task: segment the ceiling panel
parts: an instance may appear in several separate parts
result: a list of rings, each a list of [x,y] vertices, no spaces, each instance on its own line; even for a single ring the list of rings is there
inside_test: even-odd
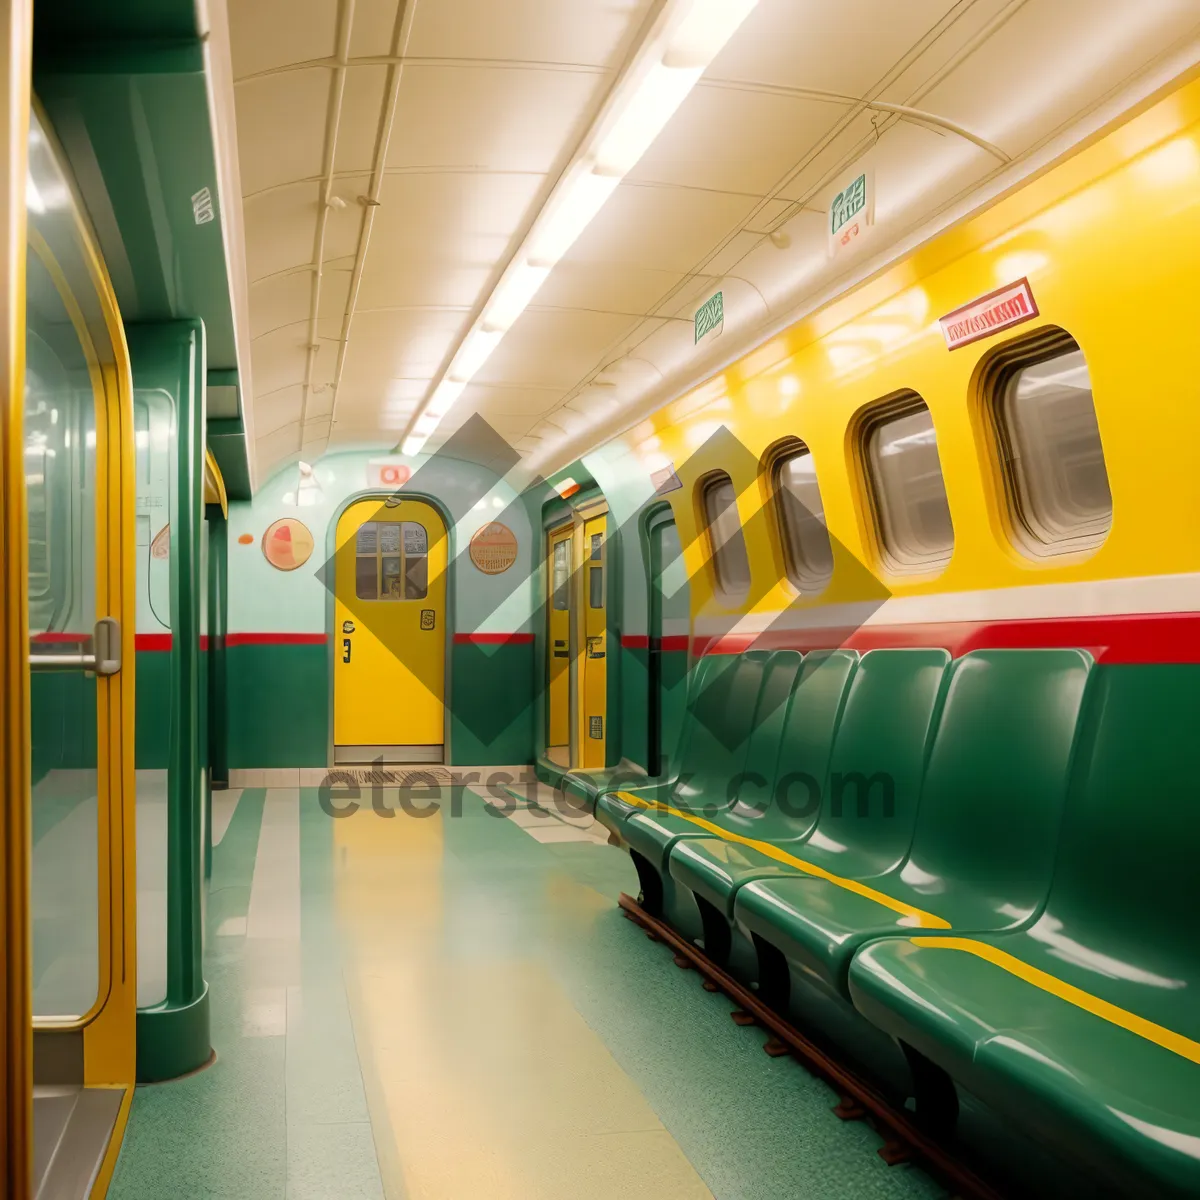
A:
[[[274,432],[283,426],[299,421],[303,399],[304,390],[302,385],[296,384],[260,397],[255,407],[255,433],[259,438]]]
[[[298,454],[300,446],[300,432],[298,424],[292,423],[264,436],[255,437],[255,455],[261,479],[268,478],[279,464],[290,457]]]
[[[315,182],[297,184],[267,192],[246,200],[243,205],[248,280],[252,287],[257,281],[287,269],[311,264],[313,253],[313,233],[320,195],[319,185]]]
[[[356,172],[369,173],[373,168],[376,142],[384,99],[388,70],[385,65],[352,67],[346,70],[335,157],[335,173]],[[334,194],[341,194],[335,185]]]
[[[646,180],[763,196],[777,186],[797,161],[825,134],[845,111],[845,106],[784,96],[700,85],[693,91],[662,134],[628,177],[632,180]]]
[[[408,52],[414,56],[497,59],[604,65],[615,65],[629,37],[652,7],[652,0],[606,0],[602,3],[556,0],[439,0],[418,5]]]
[[[388,175],[372,229],[371,252],[364,270],[359,302],[365,309],[418,305],[471,307],[511,246],[514,233],[528,218],[544,180],[539,176],[513,174],[422,173]]]
[[[312,271],[304,271],[268,278],[250,288],[250,332],[253,339],[293,322],[308,320],[311,309]],[[350,272],[327,269],[322,277],[319,316],[339,319],[344,312],[349,289]]]
[[[241,79],[249,75],[289,64],[332,56],[335,52],[338,6],[328,0],[238,0],[227,5],[234,79]]]
[[[570,388],[630,326],[628,317],[593,313],[527,310],[475,377],[484,382],[527,383]]]
[[[604,91],[605,78],[589,73],[474,67],[434,67],[411,64],[405,68],[400,88],[396,120],[387,158],[388,167],[455,166],[544,173],[563,163],[564,146],[580,135]]]
[[[644,267],[617,265],[606,262],[579,262],[567,260],[558,265],[534,298],[534,308],[571,308],[630,315],[647,313],[685,277],[681,273]]]
[[[531,421],[558,403],[562,389],[555,387],[537,387],[479,383],[473,383],[464,391],[460,404],[465,411],[479,411],[489,418],[519,418]]]
[[[841,0],[833,4],[820,0],[762,0],[708,71],[712,78],[747,80],[863,96],[950,11],[961,4],[961,0],[906,0],[902,3],[881,3],[877,0]]]
[[[756,205],[754,198],[684,189],[621,185],[571,250],[564,261],[648,268],[685,274],[745,219]]]
[[[320,210],[320,188],[318,183],[302,183],[260,194],[247,200],[243,208],[247,247],[247,275],[251,285],[266,277],[291,268],[312,264],[317,217]],[[324,259],[326,266],[348,256],[352,258],[356,248],[361,220],[361,209],[356,205],[341,211],[331,210],[326,224]],[[351,189],[365,187],[365,178],[347,181]]]
[[[1119,0],[1030,0],[952,75],[922,99],[922,106],[952,119],[1011,151],[1031,145],[1078,115],[1108,89],[1121,83],[1166,43],[1200,32],[1200,6],[1193,0],[1162,0],[1156,3],[1124,3]]]
[[[243,195],[248,196],[264,188],[320,175],[330,86],[333,73],[327,68],[313,68],[254,79],[237,85],[235,93],[238,118],[238,142],[240,175]]]
[[[360,385],[370,385],[398,377],[431,378],[442,362],[453,340],[462,330],[464,319],[460,313],[404,311],[380,313],[368,312],[356,317],[352,325],[343,377],[345,381]]]
[[[806,201],[828,183],[834,182],[859,161],[875,141],[876,128],[869,113],[863,112],[848,122],[839,132],[828,139],[796,172],[779,193],[779,197],[793,201]]]
[[[354,10],[350,44],[350,57],[383,56],[391,53],[399,7],[399,0],[356,0]]]
[[[261,396],[285,386],[304,382],[308,341],[308,327],[306,321],[284,327],[256,338],[251,348],[256,395]],[[318,322],[318,378],[332,371],[341,324],[340,320],[324,320]]]

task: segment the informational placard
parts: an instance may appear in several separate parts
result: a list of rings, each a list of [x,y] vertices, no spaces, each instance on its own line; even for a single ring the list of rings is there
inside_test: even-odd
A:
[[[262,551],[268,562],[278,570],[289,571],[297,569],[309,559],[314,547],[314,539],[308,528],[298,520],[290,517],[278,520],[271,524],[262,537]]]
[[[408,482],[412,475],[411,466],[397,458],[378,458],[367,461],[367,486],[373,488],[382,488],[393,489],[401,487]]]
[[[724,317],[723,304],[723,292],[718,291],[697,310],[694,316],[694,343],[697,344],[705,338],[716,338],[723,330]]]
[[[518,546],[517,538],[510,528],[499,522],[491,522],[480,528],[472,537],[469,544],[469,554],[472,562],[478,570],[487,575],[498,575],[508,570],[516,561]]]
[[[979,298],[941,318],[939,323],[948,348],[954,350],[971,344],[983,338],[1033,319],[1039,315],[1038,307],[1027,279],[1024,278]]]
[[[874,224],[875,193],[873,171],[869,169],[859,171],[834,197],[830,204],[828,231],[830,254],[836,254],[852,248],[862,237],[868,227]]]

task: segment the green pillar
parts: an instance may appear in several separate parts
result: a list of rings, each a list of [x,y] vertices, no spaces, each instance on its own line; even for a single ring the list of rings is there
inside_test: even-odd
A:
[[[140,1083],[176,1078],[204,1065],[211,1057],[208,989],[202,971],[203,806],[204,800],[200,743],[200,588],[207,586],[200,569],[200,539],[202,534],[205,406],[205,332],[201,320],[128,325],[127,330],[135,390],[151,389],[171,397],[175,410],[174,489],[170,550],[171,572],[170,600],[172,629],[170,748],[167,794],[167,992],[165,1001],[137,1013],[137,1076]]]
[[[228,521],[218,504],[207,504],[205,511],[209,529],[208,628],[208,691],[209,789],[205,828],[205,879],[211,877],[212,844],[211,791],[228,789],[228,739],[225,721],[227,598],[227,547]]]

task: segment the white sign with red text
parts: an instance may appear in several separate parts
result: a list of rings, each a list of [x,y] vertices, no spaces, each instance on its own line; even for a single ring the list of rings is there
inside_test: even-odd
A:
[[[367,487],[374,488],[395,489],[404,485],[411,477],[411,467],[401,460],[390,458],[370,459],[367,464]]]
[[[939,323],[949,350],[954,350],[1037,317],[1039,310],[1027,279],[1022,279],[974,301],[941,318]]]

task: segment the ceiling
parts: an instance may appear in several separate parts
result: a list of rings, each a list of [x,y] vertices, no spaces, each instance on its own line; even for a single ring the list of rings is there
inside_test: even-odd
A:
[[[429,449],[477,411],[532,464],[548,474],[605,431],[630,423],[701,377],[712,353],[694,342],[692,314],[720,286],[726,298],[721,354],[748,348],[771,321],[811,306],[885,249],[970,198],[1097,113],[1197,61],[1200,4],[1185,0],[761,0],[663,131],[555,269],[430,439]],[[395,445],[451,359],[598,117],[661,7],[658,0],[238,0],[229,5],[252,353],[254,452],[259,480],[283,462],[348,445]],[[825,213],[851,166],[865,157],[874,170],[877,218],[870,248],[830,258]]]

